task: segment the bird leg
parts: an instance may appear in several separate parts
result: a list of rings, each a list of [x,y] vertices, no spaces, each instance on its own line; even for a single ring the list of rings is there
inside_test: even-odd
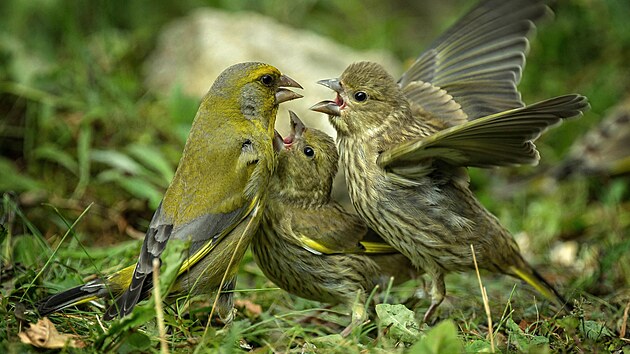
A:
[[[221,290],[217,304],[217,312],[222,322],[226,325],[230,324],[234,317],[236,311],[234,308],[234,293],[232,292],[235,288],[236,284],[236,276],[225,283]]]
[[[422,300],[426,299],[429,294],[428,285],[424,278],[425,277],[415,277],[416,281],[420,283],[415,290],[414,293],[401,303],[406,307],[412,310],[414,310]]]
[[[441,304],[445,297],[446,290],[445,288],[444,275],[441,271],[433,276],[431,291],[431,304],[424,316],[423,321],[428,324],[437,308]]]

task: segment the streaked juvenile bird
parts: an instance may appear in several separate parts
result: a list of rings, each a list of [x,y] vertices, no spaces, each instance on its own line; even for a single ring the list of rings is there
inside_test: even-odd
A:
[[[627,99],[611,109],[601,122],[590,130],[582,137],[574,142],[570,150],[569,156],[557,167],[551,173],[557,179],[563,179],[573,175],[598,175],[609,176],[622,175],[630,173],[630,98]]]
[[[352,310],[352,322],[341,334],[346,335],[358,324],[367,319],[364,309],[366,298],[376,285],[385,285],[392,276],[397,284],[417,274],[408,259],[382,240],[377,234],[367,228],[358,216],[347,212],[331,198],[332,183],[338,167],[338,154],[333,139],[322,131],[305,127],[294,112],[290,112],[292,131],[283,141],[284,149],[279,152],[278,166],[269,184],[269,195],[260,229],[252,242],[252,252],[256,262],[266,276],[278,286],[287,291],[300,297],[332,304],[341,303],[348,305]]]
[[[378,64],[363,62],[350,65],[338,79],[319,81],[337,93],[335,100],[321,102],[310,108],[327,114],[338,134],[337,142],[351,200],[363,220],[389,243],[429,275],[432,282],[431,305],[425,314],[425,321],[429,320],[445,296],[444,274],[473,270],[472,244],[480,268],[521,278],[547,297],[566,305],[562,296],[524,260],[514,239],[495,217],[482,206],[469,189],[467,167],[485,168],[538,163],[539,154],[533,143],[546,129],[565,119],[581,115],[589,106],[586,98],[579,95],[567,95],[525,106],[516,87],[520,79],[528,42],[526,36],[533,28],[533,22],[549,11],[542,1],[509,0],[505,1],[489,0],[480,3],[435,41],[397,81]]]
[[[601,182],[613,178],[626,178],[630,173],[630,96],[610,109],[599,124],[593,126],[579,138],[574,140],[566,157],[558,163],[551,165],[547,163],[547,169],[538,169],[527,176],[522,177],[494,187],[492,193],[502,199],[508,198],[518,192],[524,190],[542,192],[546,193],[559,187],[560,183],[568,179],[589,177],[593,177]]]
[[[151,221],[144,240],[137,264],[102,279],[96,280],[52,296],[39,303],[39,314],[44,315],[74,305],[101,298],[116,298],[115,302],[106,312],[104,319],[127,316],[138,302],[148,297],[152,288],[153,259],[159,259],[171,239],[190,241],[190,248],[169,295],[170,299],[187,294],[210,294],[217,291],[224,279],[223,291],[234,287],[238,265],[256,230],[262,215],[269,180],[277,162],[273,143],[275,119],[279,103],[302,97],[284,87],[300,87],[298,83],[268,64],[249,62],[231,66],[221,73],[203,99],[194,120],[176,173]],[[218,310],[219,315],[228,322],[232,317],[232,294],[221,294]]]

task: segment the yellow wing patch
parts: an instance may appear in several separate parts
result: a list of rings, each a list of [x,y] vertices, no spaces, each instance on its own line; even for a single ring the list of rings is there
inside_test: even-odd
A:
[[[343,253],[336,250],[334,250],[308,237],[301,235],[299,238],[303,248],[312,253],[317,255],[330,254],[334,254]]]
[[[370,242],[366,241],[364,242],[360,242],[360,243],[365,249],[365,253],[370,254],[387,254],[396,253],[398,252],[395,248],[390,245],[386,243],[378,242]]]
[[[255,197],[250,204],[246,211],[238,221],[239,222],[234,223],[222,231],[217,237],[210,240],[194,254],[183,262],[178,272],[178,276],[184,273],[206,256],[214,249],[217,244],[249,215],[251,214],[253,210],[259,206],[259,197]]]
[[[386,254],[397,253],[396,249],[389,245],[389,244],[377,242],[359,242],[356,248],[339,250],[340,249],[332,249],[312,239],[302,235],[299,239],[303,248],[314,254],[319,255],[348,254]]]
[[[134,264],[123,269],[115,273],[108,277],[107,282],[109,284],[114,284],[122,289],[126,289],[130,286],[132,278],[136,265]]]

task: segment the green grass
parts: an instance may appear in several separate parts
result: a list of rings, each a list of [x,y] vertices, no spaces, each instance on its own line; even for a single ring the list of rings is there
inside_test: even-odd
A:
[[[154,47],[161,26],[199,6],[210,5],[233,11],[245,9],[273,16],[283,23],[309,29],[361,49],[385,48],[407,63],[474,0],[458,0],[412,4],[402,1],[237,1],[203,0],[138,2],[112,1],[9,0],[0,2],[0,141],[1,243],[0,352],[26,352],[34,349],[19,342],[18,332],[38,317],[30,310],[35,302],[49,294],[81,283],[87,278],[109,273],[136,261],[144,230],[176,167],[198,101],[174,90],[166,99],[148,94],[142,84],[141,65]],[[598,122],[607,110],[630,92],[630,26],[626,19],[630,4],[620,0],[559,0],[555,19],[538,26],[520,88],[527,103],[568,92],[580,92],[590,97],[592,110],[583,117],[548,132],[537,143],[543,157],[540,167],[472,172],[472,185],[480,199],[518,237],[526,256],[547,277],[578,301],[577,311],[571,315],[557,314],[554,306],[542,301],[531,288],[504,276],[482,275],[492,315],[495,346],[502,352],[581,352],[630,350],[630,340],[619,338],[630,296],[630,196],[627,177],[578,178],[551,185],[540,180],[525,184],[515,183],[560,161],[573,141]],[[462,348],[467,351],[489,350],[488,327],[478,283],[471,274],[447,277],[448,298],[438,314],[439,325],[417,325],[429,302],[422,298],[412,307],[416,320],[387,327],[382,324],[393,318],[409,318],[409,313],[398,307],[377,317],[344,340],[335,335],[349,323],[348,309],[302,300],[278,289],[265,279],[248,254],[241,266],[236,298],[262,307],[260,313],[241,306],[232,326],[225,328],[214,322],[202,341],[212,299],[196,299],[188,308],[181,304],[164,310],[170,350],[187,352],[217,350],[227,352],[254,349],[261,351],[388,352],[405,348],[417,353]],[[159,351],[158,333],[151,301],[127,319],[104,324],[97,319],[103,309],[90,304],[50,317],[60,332],[76,334],[89,345],[84,349],[66,349],[70,352],[120,351],[125,353]],[[422,284],[411,282],[387,290],[389,304],[405,303]],[[559,254],[568,254],[568,261],[558,261]]]

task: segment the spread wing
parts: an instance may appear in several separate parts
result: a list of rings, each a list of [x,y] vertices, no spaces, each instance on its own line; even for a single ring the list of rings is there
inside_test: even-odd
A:
[[[395,249],[387,244],[373,231],[367,228],[357,215],[345,212],[338,204],[332,204],[323,208],[303,213],[294,213],[292,223],[292,228],[295,236],[303,248],[314,254],[346,254],[351,253],[355,254],[368,253],[372,254],[385,253],[395,253]]]
[[[414,117],[425,117],[429,119],[437,119],[442,127],[449,127],[462,124],[468,121],[468,116],[462,109],[460,104],[456,102],[454,98],[444,90],[429,83],[418,80],[410,83],[403,88],[403,93],[408,100]]]
[[[179,270],[179,274],[184,273],[202,259],[232,230],[254,210],[258,204],[258,198],[249,203],[228,213],[205,214],[183,225],[174,228],[161,211],[161,204],[157,209],[151,222],[143,243],[139,259],[134,271],[129,287],[105,313],[104,319],[108,320],[118,316],[123,317],[130,313],[137,303],[149,295],[152,284],[153,259],[159,258],[170,239],[190,240],[191,244],[189,252],[190,256],[186,259]]]
[[[478,4],[431,44],[402,76],[399,80],[399,85],[404,89],[413,82],[420,81],[444,90],[457,102],[470,120],[507,110],[524,106],[516,86],[520,81],[529,45],[527,37],[535,28],[534,23],[551,12],[542,0],[486,0]],[[430,103],[431,97],[409,95],[409,100],[425,107]]]
[[[382,153],[377,160],[377,164],[388,171],[411,180],[426,175],[433,171],[435,163],[441,162],[456,167],[493,167],[526,164],[537,164],[540,155],[532,141],[536,139],[549,127],[559,123],[563,119],[578,116],[590,107],[587,100],[584,96],[572,94],[549,99],[529,106],[491,115],[440,131],[430,136],[406,141]]]

